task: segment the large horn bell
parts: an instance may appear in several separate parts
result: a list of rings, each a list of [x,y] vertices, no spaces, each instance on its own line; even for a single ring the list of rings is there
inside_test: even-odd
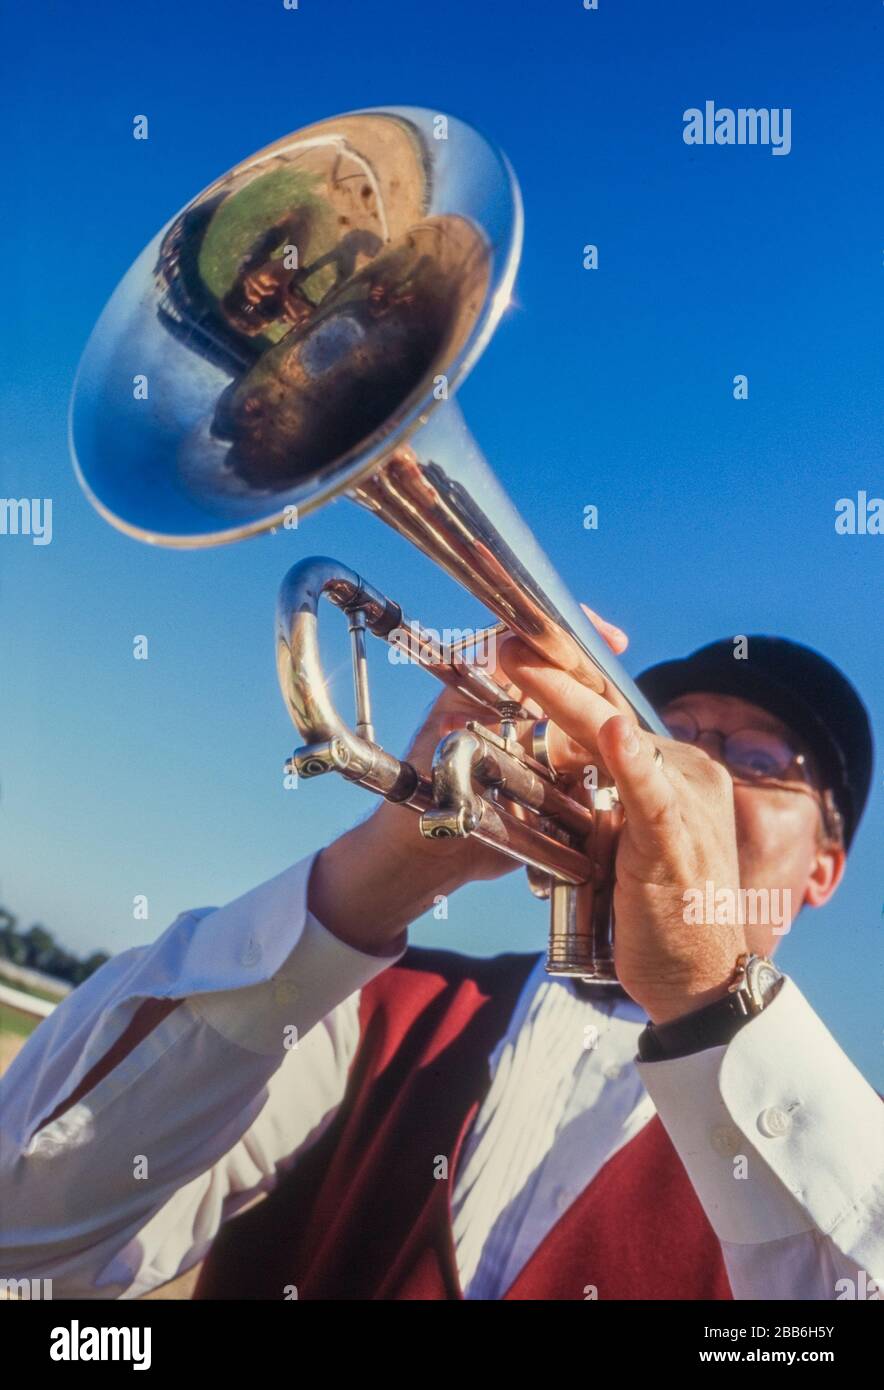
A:
[[[380,453],[409,434],[437,405],[440,377],[451,393],[480,353],[508,300],[520,251],[521,213],[517,186],[505,159],[464,123],[417,108],[352,113],[304,128],[245,160],[202,192],[154,238],[120,284],[98,322],[81,362],[71,412],[72,444],[80,479],[95,505],[113,524],[143,540],[187,547],[231,540],[277,523],[293,505],[305,512],[353,485]]]

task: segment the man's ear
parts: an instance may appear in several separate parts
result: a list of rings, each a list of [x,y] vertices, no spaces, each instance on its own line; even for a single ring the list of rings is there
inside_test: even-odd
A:
[[[805,891],[804,903],[812,907],[821,907],[829,901],[839,886],[846,867],[846,852],[843,847],[828,844],[818,849],[812,864]]]

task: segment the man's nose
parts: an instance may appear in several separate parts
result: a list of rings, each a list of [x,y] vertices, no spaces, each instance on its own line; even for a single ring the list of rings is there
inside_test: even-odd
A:
[[[705,751],[709,756],[718,761],[723,761],[723,737],[717,730],[704,730],[699,733],[695,743]]]

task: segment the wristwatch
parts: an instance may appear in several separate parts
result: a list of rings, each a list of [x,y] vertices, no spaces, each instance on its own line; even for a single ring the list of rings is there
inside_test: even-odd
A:
[[[638,1060],[653,1061],[686,1056],[711,1047],[728,1043],[743,1026],[766,1007],[779,991],[785,978],[767,957],[744,953],[738,958],[733,979],[725,997],[701,1008],[659,1025],[648,1023],[638,1038]]]

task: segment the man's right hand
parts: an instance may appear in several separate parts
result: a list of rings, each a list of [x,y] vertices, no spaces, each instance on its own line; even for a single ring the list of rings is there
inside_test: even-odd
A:
[[[371,815],[320,852],[313,867],[308,898],[309,908],[325,927],[357,948],[373,954],[391,954],[402,948],[406,926],[434,905],[440,896],[448,896],[468,881],[491,880],[521,867],[517,861],[483,844],[477,838],[425,839],[420,833],[417,814],[406,806],[381,800]],[[489,723],[492,717],[459,691],[446,686],[430,709],[404,757],[428,775],[436,747],[444,736],[473,718]],[[623,652],[628,640],[622,632],[584,606],[584,611],[615,653]],[[489,673],[505,683],[509,679],[496,663],[488,666]],[[526,743],[532,726],[528,721],[519,730]],[[541,718],[540,708],[526,701],[525,707]],[[513,699],[521,699],[521,691],[514,691]]]

